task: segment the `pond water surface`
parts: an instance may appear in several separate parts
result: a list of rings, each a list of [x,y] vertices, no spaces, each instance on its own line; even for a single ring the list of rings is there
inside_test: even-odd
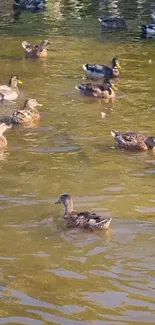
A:
[[[0,84],[7,83],[9,76],[18,73],[23,81],[20,97],[15,103],[7,103],[1,107],[1,116],[22,105],[25,99],[33,96],[44,105],[40,108],[41,118],[40,123],[37,127],[12,129],[6,132],[8,147],[0,158],[0,290],[0,324],[13,324],[40,325],[50,324],[73,325],[140,325],[155,324],[155,156],[152,152],[136,153],[124,152],[116,149],[110,133],[111,129],[140,131],[149,135],[155,135],[155,40],[144,41],[140,40],[137,25],[148,20],[151,2],[99,2],[57,1],[53,2],[49,0],[46,11],[42,13],[30,13],[22,12],[18,20],[14,20],[11,0],[0,4],[0,39],[1,43],[0,56],[1,67]],[[74,86],[82,82],[85,75],[82,70],[82,64],[87,62],[110,63],[113,56],[117,56],[122,67],[120,79],[118,83],[117,99],[114,104],[107,104],[100,100],[81,97]],[[61,216],[62,207],[53,204],[64,191],[73,195],[76,210],[90,210],[112,218],[111,231],[90,233],[76,229],[68,231]],[[96,17],[111,13],[123,15],[128,20],[129,28],[128,32],[102,34]],[[24,60],[21,42],[25,40],[36,43],[45,38],[51,41],[48,60]],[[105,118],[101,118],[101,112],[105,112]]]

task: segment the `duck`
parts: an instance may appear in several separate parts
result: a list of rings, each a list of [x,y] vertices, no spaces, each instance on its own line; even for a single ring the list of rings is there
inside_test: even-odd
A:
[[[24,47],[25,58],[47,58],[47,48],[50,43],[48,40],[44,40],[38,45],[33,44],[26,42],[28,41],[23,41],[22,44],[23,49]]]
[[[70,228],[76,228],[76,227],[88,229],[92,230],[99,229],[103,229],[107,230],[108,229],[112,219],[111,217],[105,217],[98,215],[95,213],[86,211],[82,212],[77,212],[73,210],[73,201],[72,197],[69,194],[65,193],[67,194],[62,194],[59,199],[54,204],[58,204],[62,203],[64,207],[64,212],[63,216],[66,220],[67,222],[67,226]]]
[[[23,108],[15,110],[12,115],[13,116],[9,117],[9,123],[14,124],[18,124],[29,125],[34,124],[38,122],[40,118],[40,114],[37,109],[36,106],[42,106],[42,104],[38,103],[36,99],[34,98],[30,98],[25,101],[24,106]]]
[[[45,0],[15,0],[13,5],[13,9],[16,10],[16,9],[29,10],[34,10],[32,11],[40,10],[44,10],[45,6],[44,3],[45,5]]]
[[[90,83],[82,84],[78,86],[75,86],[75,88],[85,95],[94,97],[103,98],[107,100],[111,100],[115,99],[115,94],[114,90],[118,89],[116,88],[108,79],[103,81],[103,84],[94,84]]]
[[[112,17],[98,18],[99,23],[100,21],[101,26],[101,30],[104,31],[111,31],[116,30],[127,29],[127,24],[124,18],[122,17],[110,16]]]
[[[146,38],[144,39],[149,38],[155,38],[155,24],[153,23],[149,24],[143,24],[138,26],[138,27],[141,31],[141,38]]]
[[[11,128],[12,125],[10,125],[12,124],[8,125],[4,123],[0,123],[0,150],[7,146],[7,141],[5,137],[4,138],[3,134],[7,129]]]
[[[147,137],[140,133],[132,132],[131,131],[127,132],[121,132],[117,130],[113,130],[112,129],[111,134],[114,138],[116,145],[117,146],[123,149],[125,149],[133,151],[143,150],[144,151],[151,149],[154,149],[155,145],[155,137],[153,136],[151,136]]]
[[[90,64],[92,63],[83,64],[83,68],[86,73],[90,76],[94,78],[110,78],[108,79],[114,78],[118,78],[120,74],[119,71],[120,68],[121,70],[121,67],[119,63],[117,58],[115,56],[112,60],[112,62],[111,67],[108,66],[104,64]]]
[[[3,99],[8,100],[16,100],[19,95],[18,83],[21,84],[22,84],[22,82],[19,78],[18,75],[13,75],[9,78],[9,82],[8,84],[10,85],[6,86],[8,85],[0,85],[0,93],[4,95]]]

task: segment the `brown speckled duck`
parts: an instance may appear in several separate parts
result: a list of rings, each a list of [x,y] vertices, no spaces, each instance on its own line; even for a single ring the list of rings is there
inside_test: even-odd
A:
[[[57,202],[54,203],[58,204],[62,203],[64,207],[64,213],[63,217],[67,220],[67,224],[69,228],[73,228],[77,227],[82,228],[94,230],[97,229],[108,229],[112,219],[108,217],[106,218],[102,216],[97,215],[96,213],[84,211],[85,212],[77,212],[73,210],[73,201],[71,196],[67,194],[62,194]]]
[[[78,86],[74,87],[82,93],[87,96],[97,97],[99,98],[103,98],[109,100],[109,99],[113,99],[115,98],[115,94],[114,89],[118,89],[112,84],[111,84],[109,80],[104,80],[103,84],[91,84],[93,83],[82,84]]]
[[[40,113],[38,111],[36,107],[38,106],[42,106],[42,104],[39,104],[35,98],[30,98],[25,101],[24,106],[23,108],[15,110],[10,118],[11,120],[9,121],[13,124],[19,124],[30,125],[39,121],[40,117]]]
[[[150,149],[154,149],[155,145],[155,137],[151,136],[150,137],[146,137],[140,133],[130,132],[123,133],[116,130],[112,130],[110,134],[114,137],[116,145],[121,148],[133,151],[143,150],[145,151]]]
[[[22,44],[23,49],[24,47],[25,57],[26,58],[46,58],[47,56],[47,48],[50,43],[48,40],[44,40],[39,44],[41,45],[37,45],[26,42],[28,41],[23,41]]]
[[[5,147],[7,146],[7,141],[5,137],[4,138],[3,134],[7,128],[8,129],[11,128],[11,125],[6,125],[5,123],[1,123],[0,126],[0,150],[1,150]]]

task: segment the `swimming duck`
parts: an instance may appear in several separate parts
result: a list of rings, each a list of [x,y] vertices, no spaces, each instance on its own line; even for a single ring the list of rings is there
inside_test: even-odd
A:
[[[115,78],[119,77],[119,69],[121,69],[121,67],[119,63],[117,58],[116,57],[112,59],[112,63],[111,67],[108,66],[104,64],[94,64],[88,63],[83,65],[83,68],[86,73],[90,76],[94,78],[101,78],[103,77],[111,79],[111,78]]]
[[[154,38],[155,36],[155,24],[141,24],[143,25],[139,25],[138,27],[141,31],[141,37],[144,38]]]
[[[23,108],[15,110],[10,118],[10,123],[15,124],[19,124],[30,125],[36,123],[40,118],[40,114],[37,109],[36,106],[42,106],[42,104],[39,104],[36,99],[32,98],[25,100],[24,106]]]
[[[13,100],[17,99],[17,98],[19,95],[19,90],[17,86],[19,84],[17,83],[22,84],[22,82],[17,75],[14,75],[10,77],[9,82],[9,86],[5,85],[0,85],[0,94],[1,92],[4,96],[3,98],[6,100]]]
[[[46,7],[44,6],[45,0],[15,0],[13,6],[14,10],[18,9],[27,10],[42,10]]]
[[[85,212],[79,212],[73,211],[73,202],[72,197],[68,194],[62,194],[57,202],[54,203],[58,204],[62,203],[64,207],[64,213],[63,217],[67,220],[67,224],[69,228],[73,228],[77,227],[91,229],[91,230],[100,229],[108,229],[112,219],[108,217],[106,218],[102,216],[97,215],[96,213],[84,211]]]
[[[121,148],[123,149],[132,150],[145,150],[153,149],[155,146],[155,137],[151,136],[152,137],[146,137],[140,133],[130,132],[123,133],[116,130],[112,130],[110,134],[114,137],[116,145]]]
[[[0,150],[7,146],[7,141],[5,137],[4,138],[3,134],[7,128],[8,129],[11,128],[11,125],[6,125],[5,123],[1,123],[0,126]]]
[[[48,40],[44,40],[39,44],[41,45],[36,45],[26,42],[28,41],[23,41],[22,44],[23,49],[24,47],[25,53],[25,58],[46,58],[47,56],[47,48],[50,43]]]
[[[127,29],[127,24],[123,17],[110,16],[112,17],[100,18],[98,18],[99,23],[100,21],[101,26],[101,30],[104,31],[111,31],[116,30]]]
[[[116,88],[115,86],[111,84],[109,80],[104,80],[103,84],[91,84],[93,83],[81,84],[81,85],[74,87],[82,93],[87,96],[90,96],[102,98],[109,100],[107,99],[114,99],[115,97],[115,93],[113,89],[117,89]]]

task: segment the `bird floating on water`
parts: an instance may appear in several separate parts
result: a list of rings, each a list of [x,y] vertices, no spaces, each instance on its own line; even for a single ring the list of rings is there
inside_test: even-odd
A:
[[[120,148],[129,150],[133,151],[144,150],[144,151],[155,148],[155,137],[153,136],[147,137],[142,134],[134,132],[121,132],[116,130],[112,130],[111,133],[115,140],[116,146],[120,147]]]
[[[0,85],[0,93],[4,95],[3,99],[8,100],[13,100],[18,99],[16,98],[20,95],[19,94],[18,84],[22,84],[22,82],[19,78],[18,75],[12,75],[9,80],[9,84],[8,86],[6,85]]]
[[[38,45],[33,44],[26,42],[28,41],[23,41],[22,44],[23,49],[24,47],[25,58],[46,58],[48,54],[47,53],[47,48],[50,43],[48,40],[44,40]]]
[[[119,74],[119,69],[121,69],[121,67],[119,63],[117,58],[115,56],[112,60],[112,63],[110,68],[108,65],[102,64],[95,64],[89,63],[83,64],[83,68],[85,72],[86,72],[88,76],[95,78],[110,78],[108,79],[114,78],[118,78],[120,73]]]
[[[94,84],[90,83],[82,84],[78,86],[74,87],[78,90],[83,94],[87,96],[97,97],[99,98],[103,98],[107,100],[114,100],[115,98],[115,94],[114,90],[118,89],[108,80],[104,80],[103,83],[104,84]]]
[[[82,228],[94,230],[97,229],[103,229],[107,230],[108,229],[111,222],[112,218],[108,217],[107,218],[96,214],[96,213],[86,211],[82,212],[77,212],[73,210],[73,202],[72,197],[68,194],[62,194],[56,203],[57,204],[58,204],[62,203],[64,207],[64,212],[63,216],[66,220],[69,228],[73,228],[77,227]]]
[[[101,25],[101,29],[103,32],[108,31],[122,30],[125,29],[126,31],[127,27],[127,24],[124,18],[123,17],[111,16],[112,17],[98,18],[98,22],[99,21]]]

